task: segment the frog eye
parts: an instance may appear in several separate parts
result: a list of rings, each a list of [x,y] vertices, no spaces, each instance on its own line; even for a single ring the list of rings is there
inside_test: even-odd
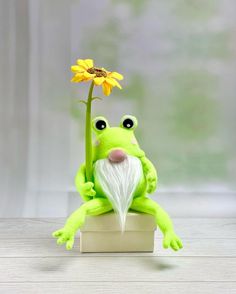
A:
[[[92,125],[95,132],[98,133],[102,132],[104,130],[108,127],[109,127],[109,125],[107,121],[104,117],[98,117],[96,118],[92,121]]]
[[[137,121],[136,117],[130,115],[126,115],[122,117],[120,125],[123,128],[132,130],[136,129],[137,125],[138,125],[138,121]]]
[[[95,124],[95,126],[97,130],[101,130],[105,129],[107,125],[105,120],[98,120]]]

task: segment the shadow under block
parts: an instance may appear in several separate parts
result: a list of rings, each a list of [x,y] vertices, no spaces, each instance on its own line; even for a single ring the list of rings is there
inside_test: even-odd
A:
[[[147,214],[130,212],[127,214],[125,230],[122,234],[118,218],[116,214],[113,212],[97,216],[87,216],[84,224],[80,231],[80,252],[153,252],[154,246],[154,232],[156,228],[155,218],[151,215]]]

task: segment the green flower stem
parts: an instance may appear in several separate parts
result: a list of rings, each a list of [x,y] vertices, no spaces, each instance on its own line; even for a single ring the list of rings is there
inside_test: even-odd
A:
[[[92,140],[91,121],[91,111],[92,97],[94,85],[94,82],[92,82],[90,86],[87,100],[86,109],[86,116],[85,135],[85,143],[86,163],[86,177],[87,181],[92,181]]]

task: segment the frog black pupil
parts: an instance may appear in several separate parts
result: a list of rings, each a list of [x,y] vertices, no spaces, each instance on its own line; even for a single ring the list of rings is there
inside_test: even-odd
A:
[[[96,127],[98,130],[102,130],[106,128],[106,122],[102,120],[98,120],[96,123]]]
[[[132,119],[126,119],[123,121],[123,125],[124,127],[129,129],[133,127],[134,123]]]

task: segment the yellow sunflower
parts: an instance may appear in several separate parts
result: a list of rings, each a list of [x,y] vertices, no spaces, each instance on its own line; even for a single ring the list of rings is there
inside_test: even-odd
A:
[[[94,66],[94,63],[92,59],[88,59],[82,60],[83,59],[78,59],[77,61],[77,65],[75,65],[71,66],[71,70],[74,74],[73,79],[72,77],[71,82],[75,82],[76,83],[88,81],[93,80],[94,84],[98,86],[102,85],[104,95],[109,96],[112,90],[112,88],[116,86],[120,89],[123,89],[117,80],[122,80],[123,76],[120,74],[116,72],[110,72],[103,68],[99,68]]]

